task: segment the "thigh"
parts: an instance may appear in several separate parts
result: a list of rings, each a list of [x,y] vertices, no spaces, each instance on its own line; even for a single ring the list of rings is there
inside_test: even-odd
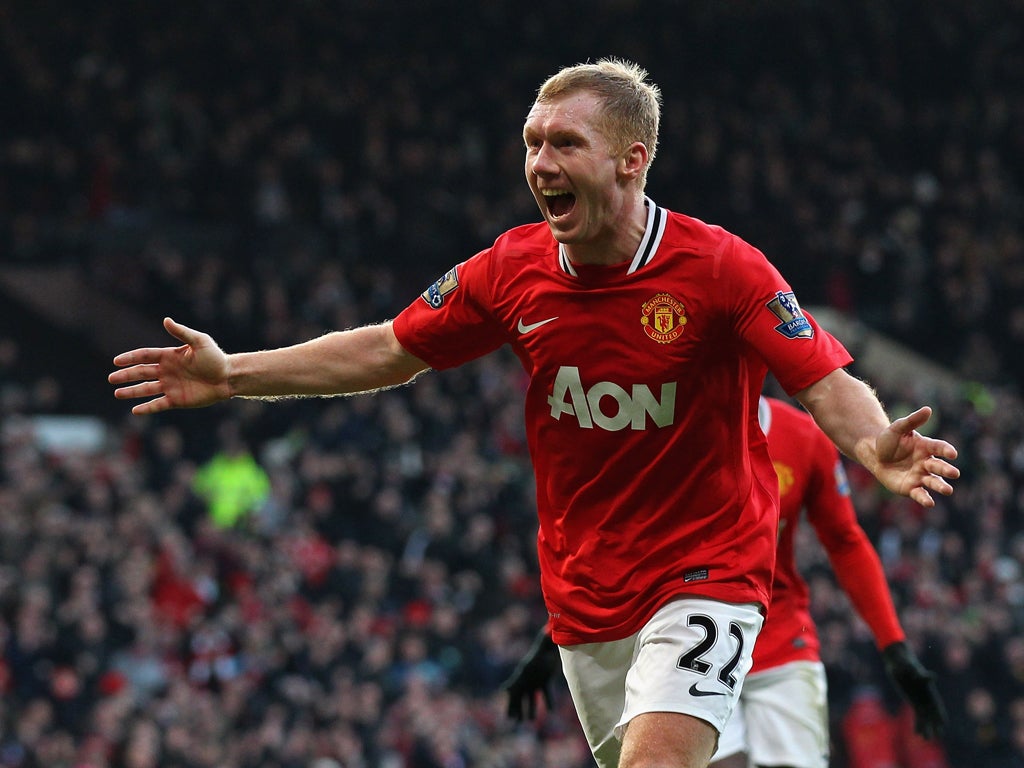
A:
[[[739,701],[719,738],[718,747],[712,759],[712,764],[717,765],[718,761],[738,755],[745,755],[747,751],[747,737],[744,708],[744,697],[742,693]],[[754,675],[749,675],[744,685],[747,690]]]
[[[681,745],[693,743],[698,751],[706,741],[709,746],[704,763],[715,749],[716,738],[730,716],[751,661],[751,650],[764,619],[756,607],[683,597],[662,607],[638,634],[617,641],[560,647],[563,669],[583,731],[600,768],[614,768],[619,765],[626,726],[636,719],[638,726],[628,738],[632,743],[669,754]],[[662,714],[685,715],[685,718],[671,718],[677,726],[663,729]]]
[[[784,765],[796,768],[827,768],[829,761],[829,743],[826,674],[821,662],[793,662],[748,676],[743,693],[743,706],[747,730],[748,750],[754,764],[767,766]]]
[[[634,658],[636,635],[618,641],[577,645],[560,648],[563,671],[583,730],[596,761],[601,768],[615,768],[619,762],[621,744],[615,729],[622,716],[625,700],[625,677]]]

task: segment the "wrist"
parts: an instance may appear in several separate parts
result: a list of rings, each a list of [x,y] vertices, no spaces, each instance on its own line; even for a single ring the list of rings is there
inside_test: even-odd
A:
[[[880,433],[875,435],[862,437],[855,441],[852,450],[852,458],[868,470],[871,474],[876,476],[879,469],[880,463],[878,459],[878,444]]]
[[[225,377],[226,399],[230,399],[238,395],[238,385],[234,362],[235,355],[225,355]]]
[[[881,649],[881,653],[884,659],[888,662],[905,659],[908,657],[909,651],[905,641],[901,640],[890,643]]]
[[[264,351],[226,354],[224,364],[224,389],[226,399],[235,398],[255,398],[277,396],[280,385],[276,383],[278,378],[272,368],[268,366],[268,362],[273,362],[266,356],[270,353]]]

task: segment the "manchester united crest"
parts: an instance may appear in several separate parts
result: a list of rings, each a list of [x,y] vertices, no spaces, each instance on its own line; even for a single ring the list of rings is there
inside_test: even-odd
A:
[[[659,293],[644,303],[642,307],[641,322],[645,333],[652,339],[659,343],[665,344],[674,341],[683,333],[687,320],[683,304],[667,293]]]
[[[788,494],[792,487],[795,481],[795,475],[793,469],[788,465],[778,462],[772,462],[779,482],[779,489],[780,497]]]

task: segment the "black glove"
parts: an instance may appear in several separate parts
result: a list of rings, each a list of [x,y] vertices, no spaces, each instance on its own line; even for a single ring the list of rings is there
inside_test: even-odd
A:
[[[509,694],[507,712],[510,718],[520,721],[524,720],[524,701],[526,706],[526,718],[532,720],[536,714],[536,695],[539,691],[543,696],[546,706],[550,709],[552,705],[550,683],[554,675],[561,670],[561,661],[558,649],[546,631],[542,631],[521,660],[509,678],[502,684],[502,688]]]
[[[915,715],[915,732],[927,739],[934,739],[942,735],[948,720],[946,710],[937,690],[934,673],[924,668],[916,656],[905,642],[900,641],[887,646],[882,651],[886,672],[912,707]]]

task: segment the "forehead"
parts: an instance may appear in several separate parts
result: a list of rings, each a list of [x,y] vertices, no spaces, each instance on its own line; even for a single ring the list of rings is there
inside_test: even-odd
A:
[[[571,131],[579,133],[588,133],[597,129],[600,106],[600,98],[590,91],[577,91],[543,102],[535,102],[528,113],[524,126],[524,132],[541,133],[556,131]]]

